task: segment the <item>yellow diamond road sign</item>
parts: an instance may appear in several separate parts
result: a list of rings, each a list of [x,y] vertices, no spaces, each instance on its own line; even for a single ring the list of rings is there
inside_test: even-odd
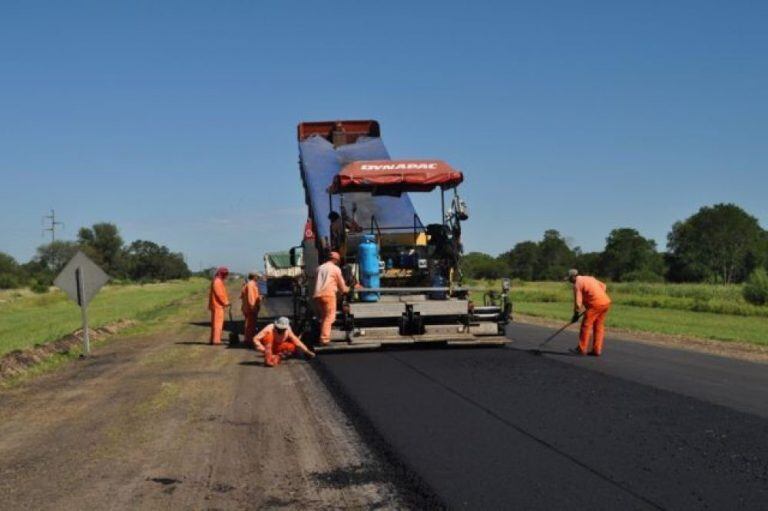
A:
[[[65,266],[54,281],[54,284],[61,289],[76,303],[81,307],[86,307],[93,297],[97,294],[100,289],[110,278],[101,268],[92,261],[82,252],[78,251],[75,255]]]

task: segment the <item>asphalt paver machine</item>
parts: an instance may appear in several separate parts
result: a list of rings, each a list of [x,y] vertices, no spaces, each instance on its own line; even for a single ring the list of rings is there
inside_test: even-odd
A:
[[[493,299],[475,305],[469,297],[472,290],[462,285],[461,262],[461,223],[468,218],[467,208],[457,191],[464,178],[462,173],[441,160],[391,160],[381,140],[378,121],[302,122],[298,127],[301,175],[309,214],[302,243],[304,276],[294,298],[295,324],[306,332],[317,332],[316,316],[311,298],[318,265],[334,250],[342,255],[342,269],[347,283],[360,283],[363,287],[340,299],[332,334],[332,344],[318,349],[329,350],[378,348],[382,346],[427,343],[468,346],[501,345],[507,343],[503,330],[510,319],[509,281],[505,279],[499,292],[490,293]],[[409,194],[437,192],[439,196],[441,217],[425,224],[414,208]]]

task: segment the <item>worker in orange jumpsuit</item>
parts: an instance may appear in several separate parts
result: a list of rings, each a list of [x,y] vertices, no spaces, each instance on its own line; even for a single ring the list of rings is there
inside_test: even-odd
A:
[[[292,332],[288,318],[284,317],[280,317],[274,323],[267,326],[258,333],[253,339],[253,343],[256,349],[264,353],[265,365],[269,367],[273,367],[278,365],[285,359],[295,355],[299,350],[310,358],[314,358],[315,354]]]
[[[208,307],[211,312],[211,323],[210,344],[215,345],[220,345],[225,316],[224,312],[225,308],[230,306],[230,303],[225,283],[225,281],[229,273],[227,267],[221,267],[217,269],[210,287],[209,296],[209,303]]]
[[[328,261],[318,267],[317,276],[313,298],[321,321],[320,341],[322,345],[330,344],[332,323],[335,321],[337,306],[337,296],[338,292],[347,293],[351,290],[344,281],[341,271],[339,267],[341,259],[339,253],[334,251],[330,255]]]
[[[581,276],[576,269],[570,269],[567,279],[573,284],[574,296],[574,314],[571,322],[577,322],[583,311],[583,317],[580,330],[579,346],[571,350],[574,354],[583,355],[588,354],[594,356],[600,356],[602,352],[605,334],[605,320],[611,305],[611,300],[606,291],[606,285],[592,276]],[[592,350],[588,352],[590,336],[594,336]]]
[[[245,336],[244,340],[247,345],[252,345],[254,336],[256,335],[256,325],[261,303],[261,298],[258,286],[258,275],[255,271],[249,273],[247,282],[243,285],[240,296],[241,302],[241,309],[243,314],[245,327],[244,332]]]

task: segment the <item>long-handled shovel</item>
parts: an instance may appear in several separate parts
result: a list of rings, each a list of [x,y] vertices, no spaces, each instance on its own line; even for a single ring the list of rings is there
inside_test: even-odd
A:
[[[229,345],[235,345],[239,344],[240,340],[239,338],[239,334],[235,325],[232,314],[231,307],[228,308],[229,314],[229,327],[230,331],[229,334]]]
[[[577,317],[576,321],[570,321],[558,330],[551,335],[545,340],[535,349],[530,350],[531,353],[535,355],[542,355],[542,348],[545,346],[556,337],[566,329],[577,322],[583,316],[583,312]]]

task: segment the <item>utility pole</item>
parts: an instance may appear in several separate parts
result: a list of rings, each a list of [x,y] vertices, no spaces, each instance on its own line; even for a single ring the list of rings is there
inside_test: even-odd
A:
[[[45,215],[43,218],[44,226],[46,220],[50,220],[50,227],[44,227],[43,234],[46,232],[50,232],[51,236],[51,243],[55,242],[55,231],[58,226],[64,226],[64,223],[57,221],[56,220],[55,212],[52,208],[50,211],[50,215]]]
[[[53,244],[55,241],[56,230],[59,226],[63,227],[64,223],[56,220],[55,211],[51,208],[50,215],[43,216],[43,225],[44,227],[42,231],[43,237],[46,232],[50,232],[51,238],[51,258],[49,264],[52,269],[57,268],[57,255]],[[46,221],[50,222],[49,226],[46,225]]]

